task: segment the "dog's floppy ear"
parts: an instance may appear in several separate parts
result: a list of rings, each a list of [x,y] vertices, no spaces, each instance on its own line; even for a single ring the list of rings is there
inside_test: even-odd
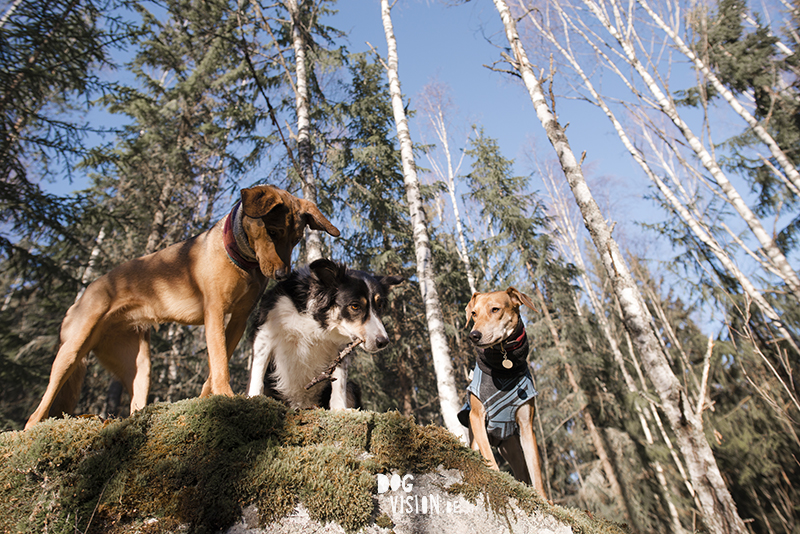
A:
[[[517,306],[524,305],[528,307],[535,312],[538,311],[533,304],[530,298],[526,295],[513,287],[509,287],[506,291],[513,303]]]
[[[241,203],[244,215],[253,218],[260,218],[265,216],[274,208],[285,203],[281,193],[285,192],[271,185],[263,185],[241,190]]]
[[[467,324],[468,325],[472,317],[472,313],[475,303],[476,298],[479,293],[475,292],[472,296],[469,302],[466,307],[466,321],[465,328]]]
[[[323,215],[314,203],[304,199],[298,199],[300,206],[300,212],[302,215],[305,222],[311,229],[316,230],[324,231],[337,238],[340,234],[340,231]]]
[[[324,287],[333,287],[343,275],[345,271],[344,267],[339,265],[331,260],[327,259],[317,259],[309,265],[309,268],[312,272],[322,284]]]

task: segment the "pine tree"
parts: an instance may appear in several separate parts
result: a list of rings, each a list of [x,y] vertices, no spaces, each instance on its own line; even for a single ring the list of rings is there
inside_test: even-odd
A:
[[[85,222],[103,215],[84,195],[63,196],[46,192],[40,184],[52,179],[70,179],[78,174],[75,164],[86,152],[86,137],[101,130],[81,123],[77,117],[91,106],[91,102],[103,93],[115,90],[115,84],[100,77],[99,70],[115,68],[110,55],[115,49],[125,47],[134,31],[134,26],[124,20],[124,2],[81,2],[71,0],[44,3],[23,1],[15,2],[3,15],[0,27],[0,205],[3,229],[0,233],[0,256],[3,266],[0,282],[3,303],[0,309],[0,380],[6,385],[0,393],[0,423],[6,428],[20,427],[46,378],[46,365],[58,344],[58,325],[65,310],[74,298],[81,271],[81,258],[88,253],[87,246],[96,236],[89,238],[83,228]]]

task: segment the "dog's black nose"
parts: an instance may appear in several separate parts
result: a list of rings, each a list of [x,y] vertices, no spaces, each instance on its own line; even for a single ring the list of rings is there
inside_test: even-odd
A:
[[[469,337],[473,343],[477,343],[481,340],[482,336],[482,332],[475,330],[474,330],[470,332]]]
[[[284,267],[276,270],[275,269],[274,276],[277,281],[281,281],[287,279],[291,271],[292,270],[288,267]]]
[[[382,349],[389,345],[389,339],[385,337],[378,337],[376,340],[376,346],[378,349]]]

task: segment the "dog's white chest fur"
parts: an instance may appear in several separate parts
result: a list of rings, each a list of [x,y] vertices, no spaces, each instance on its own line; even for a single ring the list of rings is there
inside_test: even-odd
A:
[[[351,337],[341,332],[335,322],[328,322],[331,326],[326,329],[308,313],[299,313],[288,296],[282,296],[276,302],[263,325],[257,331],[254,342],[254,357],[248,396],[263,394],[264,385],[263,378],[268,364],[271,360],[275,365],[276,390],[296,409],[312,407],[318,399],[319,391],[324,385],[319,384],[306,391],[305,385],[326,369],[337,356],[340,348],[350,342]]]

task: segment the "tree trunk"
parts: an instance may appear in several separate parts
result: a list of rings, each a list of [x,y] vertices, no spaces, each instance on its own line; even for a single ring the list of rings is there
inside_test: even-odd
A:
[[[580,405],[581,414],[610,486],[618,508],[627,523],[633,524],[628,501],[623,492],[614,467],[606,450],[603,439],[594,423],[592,413],[587,409],[586,396],[577,381],[562,344],[557,330],[548,309],[547,304],[540,290],[536,286],[535,291],[540,306],[543,311],[545,321],[565,369],[569,383]]]
[[[564,131],[547,106],[545,96],[522,47],[516,28],[516,24],[504,0],[493,0],[505,27],[507,37],[517,63],[517,67],[528,90],[537,115],[553,145],[589,232],[623,309],[623,320],[642,359],[647,373],[657,391],[665,412],[689,467],[690,476],[703,508],[705,524],[711,533],[745,533],[746,529],[722,477],[711,449],[702,430],[702,426],[678,380],[672,372],[664,355],[660,350],[650,325],[649,313],[644,306],[640,293],[583,176],[578,162],[570,147]]]
[[[638,58],[629,40],[623,36],[611,22],[607,15],[594,0],[583,0],[583,2],[621,46],[630,65],[635,69],[657,101],[662,112],[667,116],[683,135],[687,143],[724,193],[732,207],[737,211],[761,245],[764,252],[778,269],[782,278],[791,289],[790,295],[796,299],[800,298],[800,279],[787,260],[760,222],[711,155],[682,118],[671,100],[663,92]],[[619,15],[618,5],[614,4],[614,12]]]
[[[460,404],[453,374],[453,366],[444,329],[444,321],[434,277],[432,256],[413,154],[413,148],[403,104],[398,73],[398,53],[391,18],[391,9],[387,0],[381,0],[381,12],[388,47],[387,68],[393,111],[400,146],[406,192],[412,224],[416,256],[417,271],[422,299],[425,305],[427,322],[431,344],[431,350],[443,419],[446,428],[461,439],[465,439],[464,429],[458,420],[457,415]]]
[[[80,299],[93,276],[95,264],[105,237],[105,228],[101,227],[96,238],[94,246],[90,254],[89,260],[81,278],[81,286],[76,296],[75,301],[76,302]]]
[[[447,169],[444,173],[431,157],[431,163],[434,169],[444,181],[447,186],[452,206],[458,243],[457,251],[464,266],[471,293],[477,292],[477,281],[469,257],[460,211],[458,206],[455,183],[455,175],[449,143],[449,137],[443,109],[443,89],[434,85],[429,84],[426,88],[425,100],[427,100],[426,113],[431,124],[445,154]]]
[[[638,4],[642,6],[659,27],[672,39],[679,51],[688,57],[699,71],[709,80],[717,91],[736,113],[744,119],[757,136],[769,149],[772,155],[782,168],[785,174],[787,187],[796,195],[800,196],[800,173],[768,132],[758,122],[736,98],[733,94],[685,43],[663,20],[649,5],[645,0],[637,0]]]
[[[308,46],[305,33],[302,28],[298,0],[287,0],[286,5],[291,17],[292,41],[295,58],[295,68],[296,82],[295,86],[297,125],[297,159],[303,196],[307,200],[317,204],[317,191],[313,168],[313,154],[310,136],[309,102],[308,91],[308,80],[306,68],[306,50]],[[320,232],[306,228],[305,246],[306,264],[323,257],[322,244]]]
[[[653,170],[627,135],[624,128],[603,98],[595,89],[593,85],[570,51],[564,49],[549,33],[544,30],[534,16],[528,18],[558,50],[581,78],[583,84],[612,123],[623,144],[648,178],[652,181],[695,236],[701,241],[706,244],[730,274],[737,279],[745,292],[759,308],[798,355],[800,350],[797,346],[792,335],[784,327],[780,317],[771,305],[732,260],[698,218],[692,214],[674,193]],[[664,165],[665,170],[670,174],[670,166]],[[679,184],[677,178],[673,176],[673,182]]]
[[[604,335],[622,375],[629,392],[633,394],[639,393],[634,381],[626,368],[624,358],[600,300],[592,285],[577,242],[577,237],[574,226],[566,218],[566,214],[562,215],[566,231],[563,238],[569,241],[568,245],[575,264],[581,272],[584,288],[594,311],[598,324]],[[650,464],[655,474],[670,516],[672,532],[676,534],[682,534],[684,530],[680,522],[677,510],[671,497],[669,489],[663,468],[659,461],[651,461]],[[635,410],[648,446],[652,447],[654,442],[646,414],[639,405],[635,405]],[[691,495],[695,494],[690,484],[689,491]]]

